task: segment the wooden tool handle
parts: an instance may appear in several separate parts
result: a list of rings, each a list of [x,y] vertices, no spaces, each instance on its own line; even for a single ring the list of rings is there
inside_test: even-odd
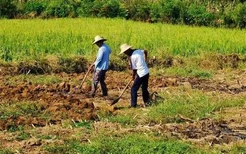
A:
[[[80,87],[81,89],[84,82],[90,71],[94,64],[92,64],[89,68],[84,77],[80,85]]]
[[[119,96],[119,99],[121,97],[126,90],[129,85],[132,81],[132,78],[127,84]]]

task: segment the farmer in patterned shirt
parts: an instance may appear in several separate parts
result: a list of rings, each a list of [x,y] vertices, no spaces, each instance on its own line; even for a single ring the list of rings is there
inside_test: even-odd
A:
[[[110,47],[106,44],[103,42],[107,40],[106,39],[100,36],[96,36],[93,43],[91,44],[95,44],[99,47],[96,59],[94,63],[94,70],[92,87],[92,91],[91,96],[94,97],[95,97],[96,92],[98,83],[100,83],[102,91],[102,95],[105,96],[109,95],[108,94],[107,85],[106,87],[105,80],[106,73],[107,71],[109,66],[109,62],[111,51]]]

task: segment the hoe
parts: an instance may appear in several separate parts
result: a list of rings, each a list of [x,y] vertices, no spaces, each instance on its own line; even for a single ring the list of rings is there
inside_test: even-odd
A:
[[[80,89],[81,89],[83,84],[85,81],[85,80],[89,73],[94,64],[91,64],[89,68],[88,69],[88,70],[85,75],[80,85]]]
[[[115,104],[119,101],[123,94],[126,90],[132,81],[132,78],[127,84],[123,90],[122,91],[118,98],[117,98],[114,100],[113,101],[110,105],[111,105],[111,106]]]

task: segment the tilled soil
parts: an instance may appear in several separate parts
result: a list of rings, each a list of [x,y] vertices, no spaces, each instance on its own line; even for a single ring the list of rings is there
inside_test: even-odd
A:
[[[66,114],[65,116],[77,120],[94,120],[97,118],[96,114],[96,110],[94,104],[100,101],[100,87],[97,94],[98,94],[96,98],[91,98],[89,89],[87,84],[81,88],[77,85],[70,84],[69,81],[58,83],[60,84],[46,85],[39,85],[26,81],[20,82],[14,85],[10,85],[9,83],[6,83],[4,78],[9,76],[2,76],[0,79],[0,99],[5,101],[1,103],[17,100],[15,101],[37,101],[41,105],[41,109],[51,113],[53,118],[48,121],[46,121],[37,117],[10,117],[4,120],[0,120],[0,130],[7,129],[11,126],[9,123],[24,124],[31,124],[39,126],[43,126],[47,123],[60,123],[61,119],[64,118],[64,113]],[[187,88],[195,89],[199,89],[205,91],[216,91],[223,92],[231,94],[236,94],[246,92],[246,79],[246,74],[244,71],[235,81],[225,82],[202,79],[194,78],[168,77],[164,76],[151,77],[149,83],[150,89],[156,90],[171,86],[184,86]],[[106,81],[108,85],[109,95],[112,94],[116,97],[119,92],[123,89],[127,82],[127,80],[130,76],[129,74],[125,74],[114,72],[108,72],[107,75],[108,76]],[[75,78],[79,78],[78,75],[67,75],[68,79]],[[113,99],[111,96],[111,98],[107,97],[108,101]]]
[[[70,79],[81,80],[84,74],[66,74],[64,78],[67,80],[58,84],[44,85],[35,84],[27,81],[18,81],[14,84],[7,83],[9,77],[11,76],[5,75],[0,76],[0,106],[15,101],[19,102],[24,101],[34,101],[40,108],[42,112],[51,114],[49,119],[27,115],[18,116],[14,115],[4,119],[0,119],[0,130],[3,131],[8,129],[16,125],[26,125],[36,127],[44,127],[51,124],[53,125],[60,124],[63,119],[72,119],[73,121],[88,120],[97,120],[97,110],[106,110],[110,112],[115,112],[116,108],[109,106],[110,102],[116,98],[129,80],[131,75],[127,73],[108,71],[106,82],[108,86],[110,96],[102,98],[100,88],[98,89],[96,97],[92,98],[90,95],[90,87],[88,84],[84,84],[82,88],[70,81]],[[183,118],[186,123],[178,124],[165,124],[142,126],[135,127],[133,131],[145,131],[145,129],[157,131],[161,134],[168,133],[171,135],[182,139],[200,143],[219,144],[229,143],[233,141],[246,139],[246,133],[245,129],[246,123],[244,119],[242,118],[240,123],[234,119],[225,119],[216,122],[210,119],[204,119],[197,121],[195,121]],[[177,77],[157,76],[151,76],[149,82],[150,92],[158,91],[167,87],[180,86],[190,89],[197,89],[202,90],[205,92],[215,91],[231,95],[245,93],[246,91],[246,70],[238,73],[234,79],[227,81],[220,78],[220,76],[210,80],[206,79]],[[241,117],[245,117],[246,109],[240,109]],[[125,96],[121,99],[129,102],[130,98]],[[96,128],[99,123],[95,123],[95,128]],[[129,130],[121,130],[124,131],[131,131]]]

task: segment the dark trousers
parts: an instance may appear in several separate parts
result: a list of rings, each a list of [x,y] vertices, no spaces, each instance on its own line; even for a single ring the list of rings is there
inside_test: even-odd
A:
[[[137,75],[136,79],[135,79],[133,84],[131,88],[131,105],[132,107],[136,107],[137,105],[137,92],[141,85],[142,85],[142,94],[143,100],[145,104],[148,103],[149,99],[148,85],[149,75],[148,73],[147,75],[146,75],[142,77],[141,78]]]
[[[103,96],[107,96],[108,95],[107,88],[106,84],[105,83],[106,74],[107,70],[95,70],[94,73],[93,77],[92,90],[92,95],[95,95],[96,93],[97,88],[98,84],[99,83],[100,83],[102,91]]]

